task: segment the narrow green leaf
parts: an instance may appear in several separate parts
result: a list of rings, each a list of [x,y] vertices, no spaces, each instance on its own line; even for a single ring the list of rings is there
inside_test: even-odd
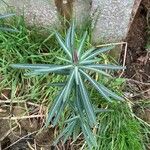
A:
[[[66,133],[70,132],[69,131],[73,130],[73,128],[75,125],[75,121],[74,121],[70,123],[69,123],[61,133],[57,138],[54,143],[54,146],[59,142],[60,138],[61,138],[66,135],[67,134],[67,135],[68,137],[71,136]]]
[[[73,85],[74,77],[74,70],[73,70],[69,78],[68,82],[66,86],[65,92],[63,98],[64,103],[66,100],[66,98],[67,100],[69,96]]]
[[[71,117],[71,118],[66,120],[65,123],[69,123],[80,118],[79,116],[73,116],[75,117]]]
[[[0,19],[3,19],[14,16],[16,14],[3,14],[5,15],[0,15]]]
[[[117,70],[126,69],[126,67],[114,65],[106,64],[94,64],[92,65],[86,65],[86,67],[94,68],[99,69],[104,69]]]
[[[53,120],[53,123],[52,121],[53,126],[56,126],[63,111],[66,105],[66,102],[62,102],[60,108],[58,109],[56,114]]]
[[[69,69],[72,68],[72,65],[63,65],[65,66],[61,65],[63,66],[55,66],[47,68],[36,69],[32,71],[36,73],[41,72],[39,73],[44,72],[50,72],[48,73],[53,72],[61,71],[65,69]]]
[[[112,76],[104,71],[103,71],[99,69],[90,67],[83,66],[79,67],[87,70],[91,70],[99,73],[103,75],[108,77],[112,77]]]
[[[89,99],[89,97],[86,89],[82,81],[80,74],[79,75],[79,80],[80,86],[79,86],[82,98],[82,99],[84,106],[85,109],[88,117],[89,119],[90,125],[93,126],[97,124],[96,119],[96,118],[93,108]]]
[[[58,67],[62,65],[45,64],[11,64],[10,66],[14,68],[23,69],[40,69],[49,68],[57,66]]]
[[[64,58],[60,57],[57,56],[56,58],[63,61],[70,63],[71,63],[71,61]]]
[[[81,42],[78,49],[78,56],[80,57],[82,49],[83,49],[83,46],[85,42],[87,35],[87,31],[86,31],[83,36],[81,40]]]
[[[88,125],[83,123],[82,126],[82,130],[85,137],[86,135],[86,138],[88,138],[90,142],[91,144],[92,142],[92,146],[97,147],[97,143],[96,138],[93,134],[93,133]]]
[[[84,61],[84,60],[79,63],[82,65],[87,65],[93,63],[98,62],[102,59],[98,58],[97,59],[93,59],[87,60]]]
[[[113,112],[115,110],[105,109],[100,108],[102,109],[96,108],[95,111],[95,113],[102,113],[109,112]]]
[[[75,80],[77,85],[79,85],[79,81],[78,72],[78,67],[76,65],[74,70],[75,72]]]
[[[65,42],[67,47],[71,50],[69,51],[73,51],[74,47],[74,42],[75,30],[75,26],[74,21],[73,21],[69,29],[68,29]]]
[[[80,69],[79,71],[83,74],[86,78],[97,90],[105,99],[106,97],[106,101],[107,99],[110,103],[111,102],[113,101],[109,98],[109,94],[108,96],[107,93],[104,92],[96,81],[92,79],[89,75]]]
[[[79,136],[81,131],[80,122],[78,120],[74,128],[73,135],[73,142],[75,142]]]
[[[71,60],[72,58],[72,57],[71,53],[66,46],[63,41],[60,34],[56,32],[55,35],[56,33],[56,37],[60,45],[69,57]]]
[[[51,83],[47,86],[53,86],[56,87],[54,86],[62,87],[66,85],[66,82],[57,82],[55,83]]]
[[[124,98],[123,98],[110,90],[103,85],[99,83],[99,85],[103,91],[113,98],[117,100],[124,101]]]
[[[54,102],[54,103],[51,108],[49,112],[48,117],[46,123],[46,125],[47,127],[55,114],[56,112],[57,114],[57,112],[60,108],[62,103],[63,97],[63,96],[65,92],[66,87],[64,87],[64,88],[60,93]]]
[[[81,56],[81,60],[83,60],[95,50],[95,47],[92,47],[92,48],[88,50]]]
[[[0,27],[0,31],[4,31],[13,32],[19,32],[19,30],[10,28],[4,27]]]
[[[75,31],[75,23],[73,19],[71,30],[71,44],[72,52],[74,49],[74,43]]]
[[[71,50],[71,35],[72,27],[71,25],[67,32],[65,43],[66,43],[67,48]]]
[[[77,110],[79,114],[82,119],[83,120],[84,120],[83,107],[82,99],[79,87],[79,85],[76,85],[75,94],[75,99],[76,97],[75,101],[75,105],[77,108]]]
[[[84,59],[85,60],[92,59],[93,58],[99,54],[110,50],[114,49],[114,46],[108,46],[110,47],[105,47],[96,49],[96,50],[91,53],[89,53],[91,54]]]

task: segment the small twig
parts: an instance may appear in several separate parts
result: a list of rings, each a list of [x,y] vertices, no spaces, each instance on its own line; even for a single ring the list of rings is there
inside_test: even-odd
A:
[[[134,114],[134,117],[147,126],[150,127],[150,124],[146,122],[142,119],[138,117]]]
[[[27,116],[13,117],[9,116],[11,117],[0,117],[0,120],[17,120],[18,119],[19,120],[24,119],[37,118],[45,117],[45,115],[29,115],[31,116]]]
[[[126,81],[133,82],[139,84],[141,84],[149,86],[150,84],[150,83],[147,83],[139,81],[132,79],[126,79]]]
[[[25,103],[25,101],[18,101],[6,100],[0,100],[0,104],[3,103]]]
[[[28,141],[27,142],[28,147],[32,150],[35,150]]]
[[[112,43],[99,45],[95,46],[98,47],[109,46],[116,45],[120,45],[127,44],[127,42],[120,42],[116,43]]]
[[[80,149],[81,150],[83,150],[86,144],[86,143],[85,141],[83,145]]]
[[[127,55],[127,50],[128,46],[127,42],[124,42],[125,46],[124,54],[123,61],[123,67],[125,67]],[[121,76],[123,75],[125,70],[123,68],[123,70],[120,75],[119,77],[123,77]],[[122,43],[122,45],[123,45],[123,44]]]
[[[33,106],[39,107],[41,105],[33,103],[32,102],[24,101],[11,100],[7,99],[9,100],[4,100],[0,99],[0,104],[3,103],[26,103]]]
[[[35,131],[33,132],[28,134],[22,137],[13,143],[9,145],[9,146],[4,149],[5,150],[6,150],[14,145],[23,139],[32,135],[38,132],[39,131]]]
[[[129,98],[131,98],[136,97],[141,95],[145,93],[150,91],[150,88],[137,94],[135,94]]]

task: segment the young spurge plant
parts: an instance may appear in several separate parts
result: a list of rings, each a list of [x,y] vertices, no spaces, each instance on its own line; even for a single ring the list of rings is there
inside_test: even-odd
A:
[[[84,52],[83,48],[84,48],[85,41],[87,36],[87,32],[85,32],[78,47],[75,49],[75,30],[74,23],[69,29],[66,36],[65,42],[61,35],[56,32],[56,37],[59,44],[66,54],[66,58],[58,58],[63,60],[65,65],[47,64],[12,64],[11,66],[15,68],[28,69],[31,71],[25,75],[38,75],[50,73],[62,74],[67,75],[67,79],[65,84],[60,84],[63,86],[61,91],[57,96],[49,112],[47,120],[47,124],[51,123],[55,126],[58,122],[62,113],[66,106],[70,106],[71,110],[70,113],[70,117],[65,122],[65,128],[59,136],[55,142],[56,144],[61,137],[65,143],[69,136],[73,135],[74,141],[82,130],[84,136],[90,148],[97,145],[96,138],[93,133],[92,129],[97,126],[96,115],[99,112],[104,111],[101,109],[99,109],[92,105],[89,96],[86,86],[87,82],[91,83],[91,84],[99,93],[103,97],[110,102],[112,102],[112,99],[123,101],[124,99],[113,92],[100,83],[96,81],[90,76],[88,72],[94,71],[103,75],[110,77],[105,71],[109,69],[113,70],[126,69],[121,66],[101,64],[97,64],[96,56],[102,53],[110,50],[114,48],[114,46],[105,47],[99,48],[92,48]]]

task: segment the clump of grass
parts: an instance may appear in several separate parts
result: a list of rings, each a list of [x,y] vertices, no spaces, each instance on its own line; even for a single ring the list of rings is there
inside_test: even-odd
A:
[[[49,97],[52,101],[52,98],[55,94],[56,88],[51,88],[51,89],[47,86],[49,82],[53,82],[52,81],[56,82],[64,79],[60,76],[53,77],[53,75],[51,75],[47,77],[39,77],[33,78],[24,76],[22,70],[18,71],[16,71],[12,70],[9,66],[11,63],[15,63],[19,62],[24,63],[51,63],[56,61],[56,56],[63,54],[57,47],[57,45],[55,42],[52,32],[46,31],[50,33],[46,35],[42,35],[42,33],[40,33],[38,29],[34,28],[33,27],[34,30],[27,28],[22,18],[15,18],[17,19],[13,21],[14,26],[20,31],[15,33],[9,32],[4,32],[0,31],[0,79],[0,89],[1,93],[6,89],[10,89],[11,97],[12,98],[27,100],[31,100],[36,101],[36,102],[41,101],[45,98],[48,99]]]
[[[99,124],[100,122],[98,133],[97,132],[98,138],[97,136],[99,146],[98,150],[130,150],[144,150],[145,148],[142,135],[141,130],[142,129],[139,122],[132,116],[132,113],[127,105],[128,104],[119,105],[114,103],[110,106],[107,106],[111,109],[114,110],[113,112],[105,114],[104,113],[99,115]]]

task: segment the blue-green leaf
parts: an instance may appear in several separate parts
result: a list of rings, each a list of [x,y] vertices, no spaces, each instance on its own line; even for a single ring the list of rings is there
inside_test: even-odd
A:
[[[102,90],[106,93],[113,98],[117,100],[124,101],[124,98],[123,98],[110,90],[103,85],[102,84],[98,83]]]
[[[4,31],[13,32],[19,32],[19,30],[10,28],[4,27],[0,27],[0,31]]]
[[[78,67],[76,65],[74,70],[75,72],[75,79],[77,86],[79,83],[78,71]]]
[[[55,72],[53,73],[67,69],[71,69],[72,67],[72,65],[63,65],[65,66],[61,65],[63,66],[52,66],[48,68],[34,69],[33,72],[35,73],[39,73],[37,72],[41,73],[44,72],[48,73]]]
[[[82,124],[82,130],[85,138],[86,136],[87,140],[88,141],[89,141],[91,148],[92,146],[97,147],[97,143],[96,138],[92,132],[90,128],[87,124],[83,123]],[[91,144],[92,144],[92,145],[91,146]]]
[[[85,87],[81,78],[80,73],[79,75],[79,79],[80,87],[79,85],[81,95],[82,97],[82,101],[84,105],[84,107],[86,111],[87,115],[89,119],[90,124],[91,126],[95,126],[97,124],[96,119],[95,112],[94,114],[93,106],[92,106],[89,98],[88,93]]]
[[[92,48],[88,50],[81,56],[81,60],[83,60],[95,50],[95,47],[92,47]]]
[[[86,73],[80,69],[79,71],[83,74],[86,78],[97,90],[104,98],[107,98],[105,99],[111,102],[113,101],[110,99],[108,94],[103,91],[97,82],[93,79]]]
[[[71,33],[72,27],[71,25],[69,29],[68,29],[65,42],[68,49],[71,50]]]
[[[68,30],[66,37],[65,43],[66,43],[67,48],[69,48],[70,52],[72,50],[73,52],[74,46],[74,41],[75,31],[75,27],[74,22],[73,20],[72,24]]]
[[[86,65],[91,64],[97,62],[98,62],[102,59],[98,58],[96,59],[84,60],[79,63],[82,65]]]
[[[64,43],[60,34],[56,32],[55,35],[56,33],[56,37],[60,45],[69,57],[71,60],[72,58],[72,57],[71,53]]]
[[[62,65],[45,64],[11,64],[10,66],[14,68],[23,69],[42,69],[49,68],[57,66],[58,67]]]
[[[71,61],[67,59],[60,57],[57,56],[56,58],[63,61],[70,63],[71,63]]]
[[[54,86],[63,87],[66,85],[66,82],[57,82],[55,83],[51,83],[47,85],[49,86],[53,86],[56,87]]]
[[[5,15],[0,15],[0,19],[3,19],[14,16],[16,14],[3,14]]]
[[[65,91],[63,98],[64,103],[66,100],[66,98],[67,100],[69,96],[73,85],[74,77],[74,72],[73,70],[69,78],[68,82],[66,86]]]
[[[85,42],[87,35],[87,31],[86,31],[83,36],[81,40],[81,42],[78,49],[78,56],[80,57],[81,52],[83,48],[83,46]]]
[[[90,52],[89,56],[87,56],[84,60],[92,59],[93,58],[99,54],[110,50],[114,49],[114,46],[111,46],[107,47],[99,48],[95,50],[91,53]]]
[[[61,138],[65,136],[65,140],[67,138],[71,135],[71,131],[72,132],[74,127],[76,123],[74,120],[73,122],[69,123],[61,133],[57,138],[54,143],[54,146],[59,142],[60,138]],[[66,136],[67,136],[67,137],[66,138]]]
[[[64,88],[60,93],[59,95],[54,102],[48,114],[48,117],[46,122],[46,126],[48,126],[54,115],[58,113],[57,112],[60,108],[62,103],[64,92],[65,94],[65,86]]]
[[[94,71],[99,73],[103,75],[108,77],[112,77],[112,76],[104,71],[103,71],[99,69],[90,67],[82,66],[80,67],[87,70],[89,70]]]
[[[117,70],[126,69],[126,67],[114,65],[106,64],[93,64],[91,65],[86,65],[86,67],[94,68],[99,69],[104,69]]]

